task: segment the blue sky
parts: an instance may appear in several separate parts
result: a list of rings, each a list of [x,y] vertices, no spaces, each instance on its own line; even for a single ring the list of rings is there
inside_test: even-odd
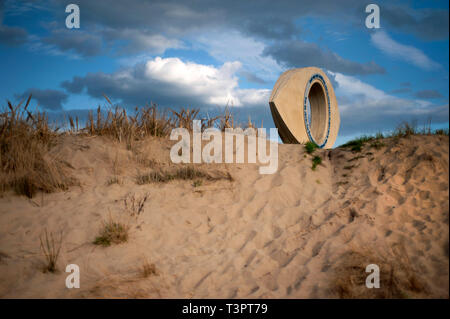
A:
[[[433,127],[448,127],[449,74],[448,1],[379,1],[381,29],[367,29],[365,6],[371,2],[342,0],[338,1],[154,1],[136,0],[22,1],[0,0],[0,94],[5,105],[7,100],[17,101],[32,92],[34,104],[56,116],[69,113],[83,115],[89,109],[105,104],[102,94],[106,94],[115,102],[130,108],[152,101],[165,108],[194,107],[212,115],[230,102],[237,117],[244,122],[249,117],[259,125],[263,120],[265,128],[274,126],[268,105],[268,98],[278,76],[288,68],[316,66],[327,72],[335,88],[341,115],[341,125],[337,145],[357,135],[390,130],[402,121],[416,121],[419,126],[431,120]],[[67,29],[65,25],[65,6],[75,2],[80,8],[81,29]]]

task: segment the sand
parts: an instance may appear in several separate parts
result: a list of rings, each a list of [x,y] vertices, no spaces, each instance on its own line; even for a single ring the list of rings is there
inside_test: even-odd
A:
[[[381,149],[366,147],[359,154],[346,149],[316,150],[323,160],[316,170],[311,170],[311,155],[306,154],[302,145],[279,145],[279,168],[274,175],[260,175],[255,164],[201,164],[202,169],[229,173],[234,180],[206,180],[194,187],[191,180],[137,185],[135,181],[138,173],[157,168],[171,168],[169,154],[171,142],[165,139],[151,138],[135,144],[133,150],[103,137],[63,136],[50,154],[66,162],[68,169],[80,183],[66,191],[38,195],[31,199],[9,193],[0,198],[0,298],[318,298],[336,298],[350,296],[360,288],[363,297],[376,297],[346,272],[355,261],[362,270],[370,263],[381,262],[382,287],[400,285],[400,295],[409,298],[448,298],[449,294],[449,194],[449,136],[414,136],[396,141],[389,139]],[[130,226],[128,242],[106,247],[92,244],[103,223],[110,216],[121,219]],[[54,233],[63,232],[62,246],[56,273],[43,272],[44,260],[39,239],[45,229]],[[67,263],[80,266],[81,281],[79,289],[68,289],[65,285]],[[124,198],[140,198],[149,195],[139,216],[130,217],[124,206]],[[141,270],[145,263],[154,264],[157,273],[144,277]],[[121,184],[108,185],[108,180],[117,174]]]

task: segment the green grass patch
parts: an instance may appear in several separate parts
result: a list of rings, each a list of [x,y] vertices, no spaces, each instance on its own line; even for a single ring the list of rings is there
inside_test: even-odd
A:
[[[198,187],[202,186],[203,181],[201,180],[195,180],[192,185],[194,186],[192,187]]]
[[[123,223],[113,220],[111,217],[109,220],[103,223],[100,233],[95,239],[93,243],[99,245],[106,247],[112,244],[117,244],[127,242],[129,236],[128,231],[129,233],[129,227]]]
[[[367,136],[365,135],[358,138],[351,140],[344,144],[339,147],[349,148],[354,152],[359,152],[361,151],[363,146],[366,142],[371,141],[375,139],[373,136]]]
[[[318,147],[315,143],[308,141],[305,145],[305,149],[308,154],[312,154]]]
[[[322,162],[322,158],[319,156],[314,156],[312,160],[312,170],[315,170],[317,166],[321,164]]]

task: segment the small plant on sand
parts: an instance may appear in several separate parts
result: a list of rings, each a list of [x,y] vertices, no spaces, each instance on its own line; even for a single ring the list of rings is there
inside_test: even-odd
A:
[[[182,167],[176,170],[174,176],[173,174],[173,179],[192,180],[196,178],[205,178],[207,179],[211,177],[205,172],[201,170],[197,169],[193,166],[185,166],[187,167]]]
[[[384,143],[378,139],[374,140],[370,145],[370,147],[372,147],[378,150],[379,149],[385,146],[385,143]]]
[[[151,276],[153,275],[157,275],[157,272],[155,264],[151,263],[149,263],[146,259],[140,269],[140,270],[142,277],[146,278]]]
[[[170,180],[169,177],[171,176],[167,176],[167,175],[157,171],[153,171],[148,173],[139,174],[136,179],[136,183],[139,185],[143,185],[147,184],[154,183],[166,182]]]
[[[121,183],[120,179],[116,176],[112,177],[108,179],[106,184],[109,186],[115,184],[121,184]]]
[[[412,135],[415,135],[420,133],[417,128],[417,124],[416,122],[410,123],[405,121],[398,125],[392,134],[392,137],[398,138],[401,137],[408,137]]]
[[[446,129],[436,129],[434,132],[435,135],[438,135],[449,136],[449,130],[448,128]]]
[[[203,184],[202,180],[197,180],[193,182],[193,187],[198,187],[202,186],[202,182]]]
[[[125,209],[129,214],[132,217],[139,217],[144,210],[144,206],[149,197],[149,193],[147,193],[141,197],[136,197],[135,194],[128,194],[124,199],[124,205]]]
[[[94,244],[99,245],[106,247],[112,244],[119,244],[127,241],[129,236],[129,226],[119,221],[115,220],[110,216],[108,220],[104,222],[100,230],[100,234],[94,239]]]
[[[315,170],[317,166],[321,164],[322,162],[322,158],[319,156],[314,156],[312,160],[312,170]]]
[[[349,148],[354,152],[359,152],[361,151],[363,146],[366,142],[374,140],[374,137],[365,135],[356,139],[348,141],[348,142],[340,146],[342,147]]]
[[[48,234],[47,229],[45,229],[44,234],[40,236],[40,247],[43,254],[46,260],[46,264],[43,270],[45,272],[49,272],[54,273],[57,269],[57,262],[60,252],[62,241],[62,231],[59,237],[56,241],[53,234],[53,233]]]
[[[308,154],[312,154],[318,147],[315,143],[308,141],[305,145],[305,149]]]

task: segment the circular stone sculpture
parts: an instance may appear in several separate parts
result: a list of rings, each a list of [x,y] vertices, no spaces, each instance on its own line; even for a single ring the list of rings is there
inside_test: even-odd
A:
[[[289,144],[304,143],[310,141],[316,144],[320,148],[331,148],[335,142],[338,132],[340,123],[340,119],[337,102],[334,91],[330,81],[326,75],[321,69],[314,67],[307,67],[288,70],[281,75],[275,84],[270,97],[269,103],[273,119],[281,139],[285,143]]]

